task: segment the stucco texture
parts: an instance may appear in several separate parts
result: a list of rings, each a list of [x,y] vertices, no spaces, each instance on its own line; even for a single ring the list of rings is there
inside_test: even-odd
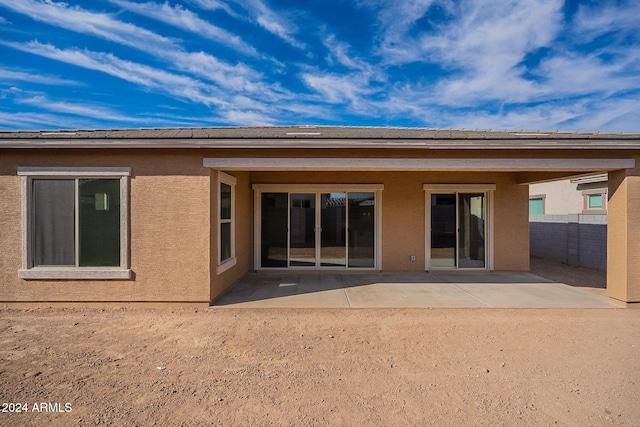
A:
[[[609,174],[608,231],[607,250],[608,254],[607,275],[607,292],[610,297],[625,302],[640,302],[640,214],[640,175],[640,166],[632,171],[618,171]]]
[[[382,199],[382,271],[425,271],[425,194],[422,184],[465,184],[488,183],[496,184],[494,199],[494,270],[511,271],[526,271],[529,267],[528,226],[528,187],[516,184],[511,173],[400,172],[252,172],[251,177],[252,183],[343,184],[383,184]],[[411,261],[411,255],[416,255],[416,261]]]
[[[0,161],[0,215],[2,219],[0,230],[0,301],[67,302],[171,302],[206,303],[210,300],[209,277],[209,193],[209,170],[202,167],[202,157],[177,150],[150,154],[143,151],[39,150],[20,153],[5,152]],[[130,266],[135,278],[131,280],[22,280],[16,275],[22,264],[21,221],[21,194],[20,177],[16,176],[16,166],[97,167],[130,167]]]

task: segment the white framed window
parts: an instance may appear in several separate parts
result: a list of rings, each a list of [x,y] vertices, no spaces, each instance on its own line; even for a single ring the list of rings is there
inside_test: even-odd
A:
[[[597,214],[607,214],[607,189],[594,189],[592,190],[585,190],[582,192],[584,201],[583,206],[583,214],[588,214],[592,215]]]
[[[218,234],[218,260],[216,272],[218,275],[236,265],[235,244],[235,187],[237,182],[236,178],[223,172],[219,171],[217,184],[218,190]]]
[[[130,168],[112,168],[22,167],[17,170],[22,179],[22,268],[18,274],[20,278],[29,279],[129,279],[133,276],[129,266],[129,220],[128,195]]]

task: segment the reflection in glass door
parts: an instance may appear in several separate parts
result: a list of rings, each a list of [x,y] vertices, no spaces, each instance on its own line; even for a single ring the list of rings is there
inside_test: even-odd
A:
[[[290,233],[289,266],[316,266],[316,224],[315,226],[316,212],[315,204],[316,194],[290,194]]]
[[[456,267],[456,194],[431,194],[431,267]]]
[[[349,267],[360,268],[375,268],[375,193],[369,192],[360,193],[350,192],[348,195],[348,212],[349,235],[348,241]]]
[[[261,267],[266,268],[273,267],[286,268],[288,265],[288,193],[261,193],[261,230],[260,243]]]
[[[485,268],[485,250],[486,210],[485,193],[455,193],[451,194],[431,194],[431,251],[430,266],[434,268]]]

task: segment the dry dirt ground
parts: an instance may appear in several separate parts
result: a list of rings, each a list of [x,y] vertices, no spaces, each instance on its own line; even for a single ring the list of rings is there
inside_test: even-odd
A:
[[[207,309],[149,309],[130,308],[124,309],[0,309],[0,403],[0,426],[141,425],[279,425],[377,425],[545,425],[640,425],[640,309],[541,309],[530,310],[470,309],[308,309],[292,310],[211,308]],[[18,407],[27,412],[1,412]]]

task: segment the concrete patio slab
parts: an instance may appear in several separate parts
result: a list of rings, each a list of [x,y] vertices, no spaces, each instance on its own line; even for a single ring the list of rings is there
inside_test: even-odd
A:
[[[618,308],[618,306],[609,302],[608,298],[586,292],[567,285],[558,283],[532,284],[517,283],[511,284],[477,283],[473,284],[458,284],[452,285],[494,308]]]
[[[489,306],[471,295],[448,284],[424,283],[375,283],[345,289],[350,306],[356,308],[411,308],[422,307],[445,308],[468,308],[487,307]]]
[[[605,297],[587,292],[528,273],[375,273],[371,274],[309,273],[302,274],[290,273],[277,274],[271,273],[248,273],[213,305],[220,307],[309,308],[607,308],[620,308]]]

